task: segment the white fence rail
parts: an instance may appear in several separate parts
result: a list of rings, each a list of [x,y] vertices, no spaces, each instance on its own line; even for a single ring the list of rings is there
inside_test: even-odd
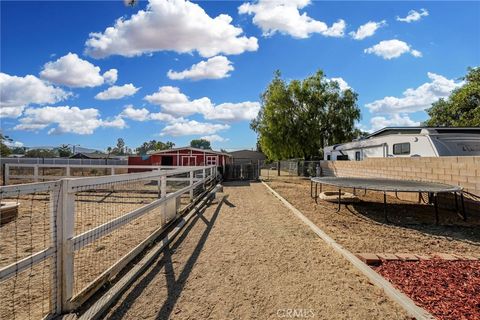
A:
[[[14,181],[19,183],[26,182],[34,182],[56,180],[64,178],[88,176],[92,175],[97,176],[99,172],[103,175],[113,175],[123,173],[128,173],[129,171],[154,170],[172,170],[180,168],[185,169],[194,169],[199,167],[187,166],[178,167],[172,166],[159,166],[137,165],[101,165],[79,164],[36,164],[14,163],[7,163],[4,165],[3,180],[3,185],[9,185]],[[81,175],[75,174],[75,171]]]
[[[57,181],[25,184],[0,187],[0,200],[5,201],[17,200],[23,210],[14,221],[1,225],[0,233],[5,227],[5,233],[11,231],[14,238],[10,242],[17,247],[11,249],[11,261],[8,265],[0,264],[0,282],[1,298],[10,301],[0,301],[0,318],[21,318],[20,313],[27,308],[15,300],[22,296],[35,296],[39,282],[28,284],[28,294],[18,285],[22,272],[30,276],[35,273],[34,268],[43,265],[42,274],[48,273],[47,281],[49,282],[49,293],[41,292],[48,303],[42,302],[42,308],[47,305],[40,317],[47,317],[74,309],[91,297],[105,282],[112,279],[124,267],[164,231],[166,226],[179,215],[183,195],[187,195],[187,207],[194,198],[201,195],[207,185],[213,182],[217,176],[216,166],[174,168],[169,170],[158,169],[153,171],[107,176],[80,178],[64,178]],[[43,213],[48,220],[43,221],[49,232],[37,237],[43,239],[44,246],[37,250],[33,250],[35,228],[33,217],[37,216],[40,208],[46,208]],[[24,234],[17,234],[19,230],[30,227],[30,240],[25,244],[20,243]],[[28,305],[29,319],[33,310],[39,307]],[[31,254],[22,256],[17,253],[24,251]],[[6,285],[10,281],[12,285]]]

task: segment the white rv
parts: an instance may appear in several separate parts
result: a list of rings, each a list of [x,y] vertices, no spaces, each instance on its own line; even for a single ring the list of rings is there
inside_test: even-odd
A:
[[[354,160],[358,161],[370,157],[429,157],[452,156],[480,156],[480,128],[465,128],[419,127],[386,127],[367,136],[367,137],[347,143],[324,147],[324,160]]]

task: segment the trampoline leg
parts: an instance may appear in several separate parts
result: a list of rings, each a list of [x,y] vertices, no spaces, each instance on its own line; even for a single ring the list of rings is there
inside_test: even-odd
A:
[[[466,211],[465,210],[464,197],[463,192],[460,193],[461,197],[462,211],[463,220],[466,221],[467,219]]]
[[[318,205],[318,185],[319,184],[315,183],[315,201]]]
[[[457,192],[454,192],[455,202],[455,204],[456,212],[459,213],[458,198]]]
[[[339,189],[338,196],[338,207],[337,212],[339,212],[341,208],[341,189]]]
[[[356,195],[356,188],[353,188],[353,195]]]
[[[387,207],[386,192],[384,192],[384,217],[386,222],[389,222],[387,212]]]
[[[435,217],[435,222],[438,226],[439,221],[438,208],[438,197],[436,193],[433,194],[434,200]]]
[[[368,194],[367,193],[367,189],[364,189],[364,195]]]
[[[311,181],[310,195],[312,199],[313,197],[313,182],[311,179],[310,183]]]
[[[323,185],[320,183],[320,194],[322,191]]]

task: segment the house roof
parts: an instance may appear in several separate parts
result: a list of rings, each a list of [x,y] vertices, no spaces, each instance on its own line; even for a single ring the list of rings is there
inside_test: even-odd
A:
[[[184,150],[197,151],[195,152],[223,155],[230,157],[231,157],[231,155],[227,153],[222,152],[209,149],[203,149],[188,146],[184,147],[181,147],[169,149],[161,150],[156,150],[147,152],[147,154],[158,154],[169,153]]]
[[[231,154],[234,158],[243,159],[257,159],[262,160],[266,159],[266,157],[262,152],[244,149],[245,150],[239,150],[230,152],[230,156]]]
[[[88,158],[93,159],[98,159],[113,158],[113,156],[109,156],[108,154],[96,152],[91,153],[85,152],[78,152],[72,156],[71,157],[71,158],[76,157],[80,155],[82,155]]]

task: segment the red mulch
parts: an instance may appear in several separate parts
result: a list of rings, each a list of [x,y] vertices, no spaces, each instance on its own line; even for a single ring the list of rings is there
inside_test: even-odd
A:
[[[427,260],[411,262],[401,261],[382,261],[381,265],[373,268],[411,298],[415,303],[423,308],[439,319],[448,319],[463,320],[480,319],[480,261],[450,261],[436,259],[432,260]]]

